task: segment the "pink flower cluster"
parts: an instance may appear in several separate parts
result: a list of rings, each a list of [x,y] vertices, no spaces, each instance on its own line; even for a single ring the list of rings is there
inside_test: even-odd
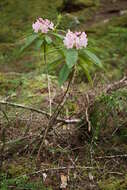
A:
[[[41,18],[37,19],[38,20],[34,23],[33,23],[32,27],[35,33],[38,33],[39,31],[43,33],[47,33],[49,30],[53,30],[54,28],[54,24],[50,21],[48,19],[44,19]]]
[[[69,49],[76,47],[74,48],[78,49],[82,49],[83,47],[87,48],[86,47],[88,43],[88,41],[87,36],[85,32],[73,32],[69,30],[68,31],[64,39],[64,44],[68,50]]]

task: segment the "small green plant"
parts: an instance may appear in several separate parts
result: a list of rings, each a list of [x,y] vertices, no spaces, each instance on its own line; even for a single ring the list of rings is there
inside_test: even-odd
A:
[[[96,101],[94,105],[94,108],[90,116],[90,118],[93,128],[93,134],[95,139],[98,139],[99,135],[100,137],[103,132],[103,137],[105,132],[107,132],[107,137],[109,137],[111,135],[113,135],[113,131],[115,131],[115,129],[119,129],[119,137],[124,140],[125,138],[126,140],[127,132],[126,127],[123,127],[126,125],[127,119],[126,120],[127,112],[127,92],[125,88],[124,90],[120,90],[110,93],[112,94],[106,95],[101,95]]]
[[[30,190],[52,190],[48,188],[48,189],[43,186],[42,182],[31,182],[29,181],[29,177],[25,175],[20,177],[12,178],[8,178],[7,175],[4,174],[0,175],[0,190],[7,190],[11,188],[15,189]]]

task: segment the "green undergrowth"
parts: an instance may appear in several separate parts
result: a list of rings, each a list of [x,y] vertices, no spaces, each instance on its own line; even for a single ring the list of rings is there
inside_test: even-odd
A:
[[[127,121],[127,90],[125,89],[121,90],[119,90],[114,92],[109,95],[102,95],[99,97],[97,99],[94,105],[94,108],[90,117],[93,128],[94,137],[97,139],[99,136],[99,138],[103,136],[103,137],[112,138],[117,136],[117,141],[121,141],[121,140],[126,142],[127,138],[127,127],[126,129]],[[117,131],[114,133],[115,129]]]
[[[121,179],[120,179],[116,177],[111,177],[107,179],[100,181],[99,182],[99,186],[100,190],[126,190],[127,188],[127,175],[124,176],[126,177],[124,177]]]
[[[30,181],[30,178],[26,175],[24,175],[20,177],[10,178],[5,174],[1,175],[0,174],[0,179],[1,177],[0,182],[1,180],[0,185],[0,189],[3,190],[7,190],[12,189],[12,188],[16,190],[20,189],[27,190],[52,190],[52,188],[48,188],[44,187],[43,182],[42,184],[41,180],[37,181],[39,180],[34,181]]]

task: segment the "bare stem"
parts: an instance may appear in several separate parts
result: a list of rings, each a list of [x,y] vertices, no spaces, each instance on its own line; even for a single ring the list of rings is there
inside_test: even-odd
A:
[[[46,66],[46,72],[48,85],[48,89],[49,101],[49,111],[51,117],[52,114],[52,105],[51,92],[50,78],[50,77],[48,73],[48,69],[46,55],[46,43],[44,43],[44,62]]]
[[[68,91],[69,91],[70,86],[72,81],[73,75],[74,72],[73,71],[70,77],[70,80],[69,80],[67,88],[60,102],[57,107],[50,120],[51,125],[53,123],[55,119],[57,119],[58,116],[66,100]]]

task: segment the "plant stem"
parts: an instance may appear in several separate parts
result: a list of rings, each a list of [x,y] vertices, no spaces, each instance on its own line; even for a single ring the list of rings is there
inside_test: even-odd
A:
[[[61,110],[66,100],[67,94],[69,90],[72,80],[73,76],[73,71],[72,71],[69,82],[68,83],[67,89],[66,90],[63,96],[61,101],[58,105],[56,109],[56,110],[51,117],[47,126],[45,130],[41,144],[39,148],[36,161],[37,161],[37,164],[39,164],[40,155],[44,142],[49,131],[51,127],[55,124],[57,123],[55,123],[57,118],[58,117]]]
[[[50,120],[50,123],[53,124],[53,123],[55,120],[55,118],[56,120],[63,106],[66,101],[66,98],[71,84],[73,76],[73,71],[71,77],[70,75],[70,80],[69,80],[67,88],[62,98],[60,103],[58,105]]]
[[[48,85],[48,89],[49,101],[49,111],[50,117],[52,114],[52,102],[51,95],[51,91],[50,78],[48,73],[48,69],[46,55],[46,42],[44,42],[44,62],[46,66],[46,72]]]

